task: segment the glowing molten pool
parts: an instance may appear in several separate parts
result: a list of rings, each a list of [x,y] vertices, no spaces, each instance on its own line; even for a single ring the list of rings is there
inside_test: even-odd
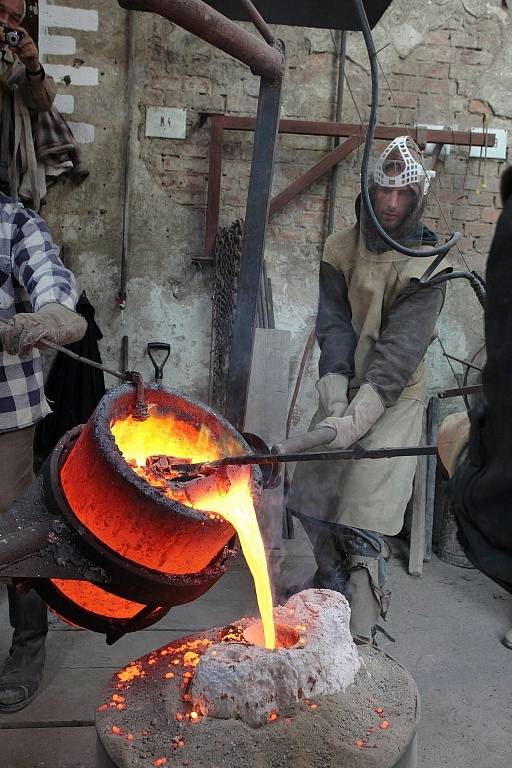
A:
[[[264,548],[255,512],[250,485],[250,467],[232,467],[221,476],[215,475],[197,480],[178,488],[176,483],[171,487],[165,479],[159,479],[146,470],[146,460],[152,456],[168,456],[183,461],[198,462],[216,460],[231,449],[229,444],[220,445],[205,426],[198,430],[194,425],[151,410],[149,420],[137,421],[129,417],[110,424],[117,445],[123,456],[137,474],[153,485],[162,489],[168,497],[213,516],[217,515],[230,523],[237,532],[244,555],[253,577],[264,630],[266,648],[275,649],[275,635],[272,598]],[[237,445],[237,454],[241,449]],[[199,527],[198,536],[202,533]]]

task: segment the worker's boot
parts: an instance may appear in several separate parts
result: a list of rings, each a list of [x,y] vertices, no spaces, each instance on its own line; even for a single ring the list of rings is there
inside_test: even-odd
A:
[[[345,593],[349,602],[351,610],[350,629],[355,644],[373,643],[375,627],[380,616],[385,617],[389,604],[390,594],[378,586],[379,578],[379,558],[349,554],[348,559],[350,574]]]
[[[14,630],[11,647],[0,678],[0,712],[10,712],[19,710],[28,705],[34,697],[41,683],[45,659],[45,641],[48,629],[47,606],[33,589],[25,594],[18,594],[14,587],[8,587],[10,623]]]

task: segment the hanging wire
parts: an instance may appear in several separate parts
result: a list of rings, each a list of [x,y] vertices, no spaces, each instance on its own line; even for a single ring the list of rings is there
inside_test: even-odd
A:
[[[397,123],[405,126],[405,120],[402,112],[388,78],[377,55],[375,57],[388,89],[398,116]],[[446,360],[449,366],[454,380],[457,387],[460,391],[465,403],[467,410],[469,410],[469,404],[466,397],[463,393],[460,382],[449,357],[446,352],[442,339],[437,334],[437,338]],[[367,128],[365,125],[351,86],[348,74],[345,68],[345,82],[361,125],[365,138],[367,134]],[[433,184],[431,188],[436,203],[447,229],[451,228],[446,214]],[[457,249],[460,257],[465,267],[469,272],[470,268],[458,241],[456,243]],[[332,29],[330,32],[336,54],[339,58],[339,53]],[[423,157],[421,156],[420,161],[426,175],[426,169],[423,163]],[[469,158],[466,168],[466,172],[469,165]],[[381,51],[387,47],[387,45],[379,50]]]
[[[394,105],[398,111],[401,125],[402,123],[405,127],[405,121],[401,110],[397,102],[395,94],[391,86],[380,61],[377,55],[376,58],[380,69],[394,103]],[[449,222],[446,214],[437,194],[434,184],[432,184],[431,189],[437,206],[447,229],[449,230],[452,228]],[[462,261],[465,267],[468,271],[471,271],[468,263],[467,262],[459,242],[456,242],[455,245]],[[420,155],[420,162],[425,173],[426,173],[426,169],[424,165],[422,155]],[[452,137],[453,135],[453,127],[452,129]],[[469,157],[468,159],[468,166],[469,164]]]

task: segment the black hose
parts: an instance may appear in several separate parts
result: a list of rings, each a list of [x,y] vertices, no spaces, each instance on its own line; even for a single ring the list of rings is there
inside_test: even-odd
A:
[[[367,134],[365,142],[361,170],[361,191],[363,203],[367,214],[380,237],[393,249],[398,252],[410,257],[427,257],[440,255],[444,257],[447,253],[460,239],[461,233],[455,232],[449,240],[442,245],[427,251],[408,248],[393,240],[383,229],[374,212],[368,189],[368,167],[374,138],[377,115],[378,93],[378,79],[377,56],[372,35],[362,0],[352,0],[357,15],[367,50],[370,64],[372,89],[371,108]]]

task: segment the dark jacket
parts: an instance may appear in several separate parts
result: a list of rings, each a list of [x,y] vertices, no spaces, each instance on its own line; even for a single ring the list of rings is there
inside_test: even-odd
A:
[[[511,254],[512,232],[512,195],[505,206],[498,222],[488,260],[486,277],[487,295],[485,318],[485,331],[487,359],[483,375],[484,397],[471,415],[471,430],[467,455],[455,474],[451,487],[454,510],[459,524],[459,537],[469,559],[478,568],[512,593],[512,265]]]
[[[53,412],[37,425],[35,441],[35,455],[39,461],[44,460],[54,448],[58,440],[68,431],[74,427],[87,422],[105,392],[104,376],[103,372],[72,359],[62,353],[57,353],[45,384],[45,393]],[[102,338],[102,333],[94,319],[95,310],[83,291],[80,297],[75,310],[86,318],[88,325],[87,333],[80,341],[70,344],[67,348],[79,355],[101,363],[101,358],[97,342]]]

